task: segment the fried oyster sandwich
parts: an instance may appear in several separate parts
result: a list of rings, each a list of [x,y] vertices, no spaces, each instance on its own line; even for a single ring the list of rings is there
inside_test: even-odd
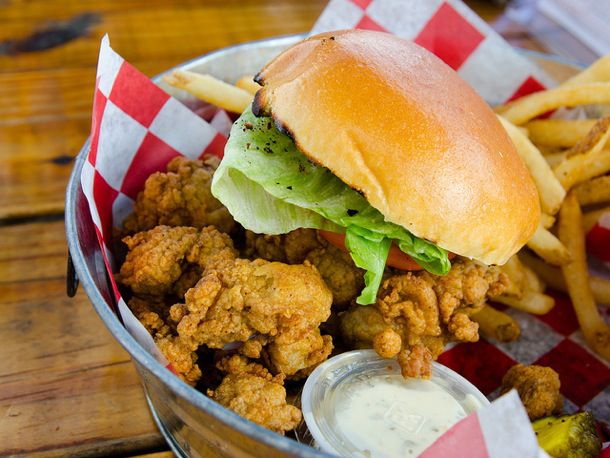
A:
[[[447,66],[419,46],[387,34],[357,30],[320,34],[295,44],[261,70],[256,79],[262,86],[253,103],[233,125],[223,160],[190,161],[180,157],[169,162],[168,172],[151,175],[123,227],[128,252],[117,279],[133,293],[128,305],[146,327],[176,373],[188,383],[201,387],[209,396],[247,418],[280,433],[294,428],[300,420],[300,411],[287,402],[285,380],[302,380],[340,344],[341,349],[372,347],[384,358],[397,358],[405,377],[430,377],[431,365],[449,341],[477,341],[478,325],[469,318],[507,287],[507,277],[492,265],[502,264],[523,246],[537,228],[540,214],[538,195],[529,174],[492,110]],[[219,374],[218,380],[201,384],[209,373]]]
[[[316,266],[333,293],[335,304],[345,310],[339,318],[343,338],[355,346],[373,346],[381,356],[398,358],[405,376],[429,377],[431,361],[439,355],[447,341],[477,341],[477,324],[469,319],[490,298],[502,293],[508,280],[491,265],[502,264],[525,244],[537,227],[540,215],[538,194],[526,168],[492,110],[456,73],[425,49],[392,35],[372,31],[352,30],[319,34],[296,44],[267,65],[255,78],[262,86],[251,105],[234,124],[223,159],[212,181],[212,194],[226,206],[237,222],[253,233],[247,238],[252,253],[265,259],[299,263],[308,260]]]

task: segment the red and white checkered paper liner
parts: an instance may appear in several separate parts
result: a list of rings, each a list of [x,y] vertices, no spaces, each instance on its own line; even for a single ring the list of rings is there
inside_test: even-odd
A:
[[[131,312],[120,294],[111,273],[116,269],[111,247],[113,227],[120,226],[125,217],[132,211],[134,201],[149,175],[157,171],[164,171],[169,161],[179,154],[196,160],[206,154],[222,155],[229,127],[228,114],[218,109],[208,123],[180,102],[167,94],[110,48],[108,36],[102,39],[98,65],[94,97],[90,150],[82,170],[81,181],[83,191],[89,203],[90,210],[114,292],[118,310],[125,325],[132,335],[152,354],[165,364],[167,362],[144,327]]]
[[[111,249],[112,231],[132,210],[134,200],[149,175],[165,169],[168,162],[177,155],[198,158],[206,154],[222,155],[231,117],[222,110],[207,111],[207,121],[167,94],[110,48],[108,37],[103,38],[101,45],[95,89],[90,151],[81,176],[82,187],[87,199],[116,299],[116,308],[128,330],[147,350],[161,361],[167,363],[142,325],[133,315],[122,298],[111,274],[117,268]],[[505,101],[541,88],[545,76],[519,56],[477,16],[458,0],[332,0],[314,28],[314,32],[336,28],[354,27],[388,31],[413,40],[435,53],[450,65],[490,102]],[[491,397],[497,395],[502,376],[515,362],[545,364],[559,372],[568,410],[573,411],[583,407],[593,411],[598,418],[608,420],[610,416],[610,370],[607,364],[591,353],[585,345],[569,302],[564,296],[557,296],[557,307],[546,316],[537,317],[507,309],[519,322],[522,328],[521,340],[511,344],[493,344],[482,339],[479,343],[457,345],[441,355],[441,361],[463,375]],[[487,448],[476,449],[484,456],[499,456],[483,430],[476,433],[486,439]],[[494,438],[495,443],[502,443],[501,438]]]
[[[587,235],[587,248],[588,252],[603,262],[608,267],[610,267],[610,211],[602,215],[594,226]]]

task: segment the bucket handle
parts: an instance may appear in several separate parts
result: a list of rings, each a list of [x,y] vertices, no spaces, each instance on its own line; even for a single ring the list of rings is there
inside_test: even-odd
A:
[[[74,297],[77,292],[79,284],[79,279],[74,267],[74,266],[70,252],[68,252],[67,265],[66,288],[66,292],[69,297]]]

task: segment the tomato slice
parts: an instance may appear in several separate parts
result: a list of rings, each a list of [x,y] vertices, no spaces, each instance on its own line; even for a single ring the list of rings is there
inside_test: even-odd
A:
[[[397,245],[393,243],[390,248],[386,263],[390,266],[402,270],[424,270],[421,266],[407,254],[401,251]],[[318,233],[331,244],[344,251],[348,251],[345,245],[345,235],[337,233],[322,230],[318,230]],[[453,253],[449,253],[449,259],[451,259],[455,256]]]

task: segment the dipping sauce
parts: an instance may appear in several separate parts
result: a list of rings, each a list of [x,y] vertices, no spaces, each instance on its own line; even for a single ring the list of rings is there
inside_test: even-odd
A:
[[[431,380],[403,379],[397,361],[380,358],[373,350],[355,350],[338,355],[319,365],[308,378],[304,386],[301,398],[301,406],[306,425],[314,440],[311,444],[333,455],[365,458],[416,457],[459,420],[489,403],[485,396],[466,380],[450,369],[434,361]]]
[[[342,435],[349,436],[353,445],[365,456],[373,458],[400,457],[416,457],[452,426],[467,415],[463,407],[447,391],[431,380],[405,379],[400,375],[374,376],[361,375],[338,388],[334,395],[336,425]]]

